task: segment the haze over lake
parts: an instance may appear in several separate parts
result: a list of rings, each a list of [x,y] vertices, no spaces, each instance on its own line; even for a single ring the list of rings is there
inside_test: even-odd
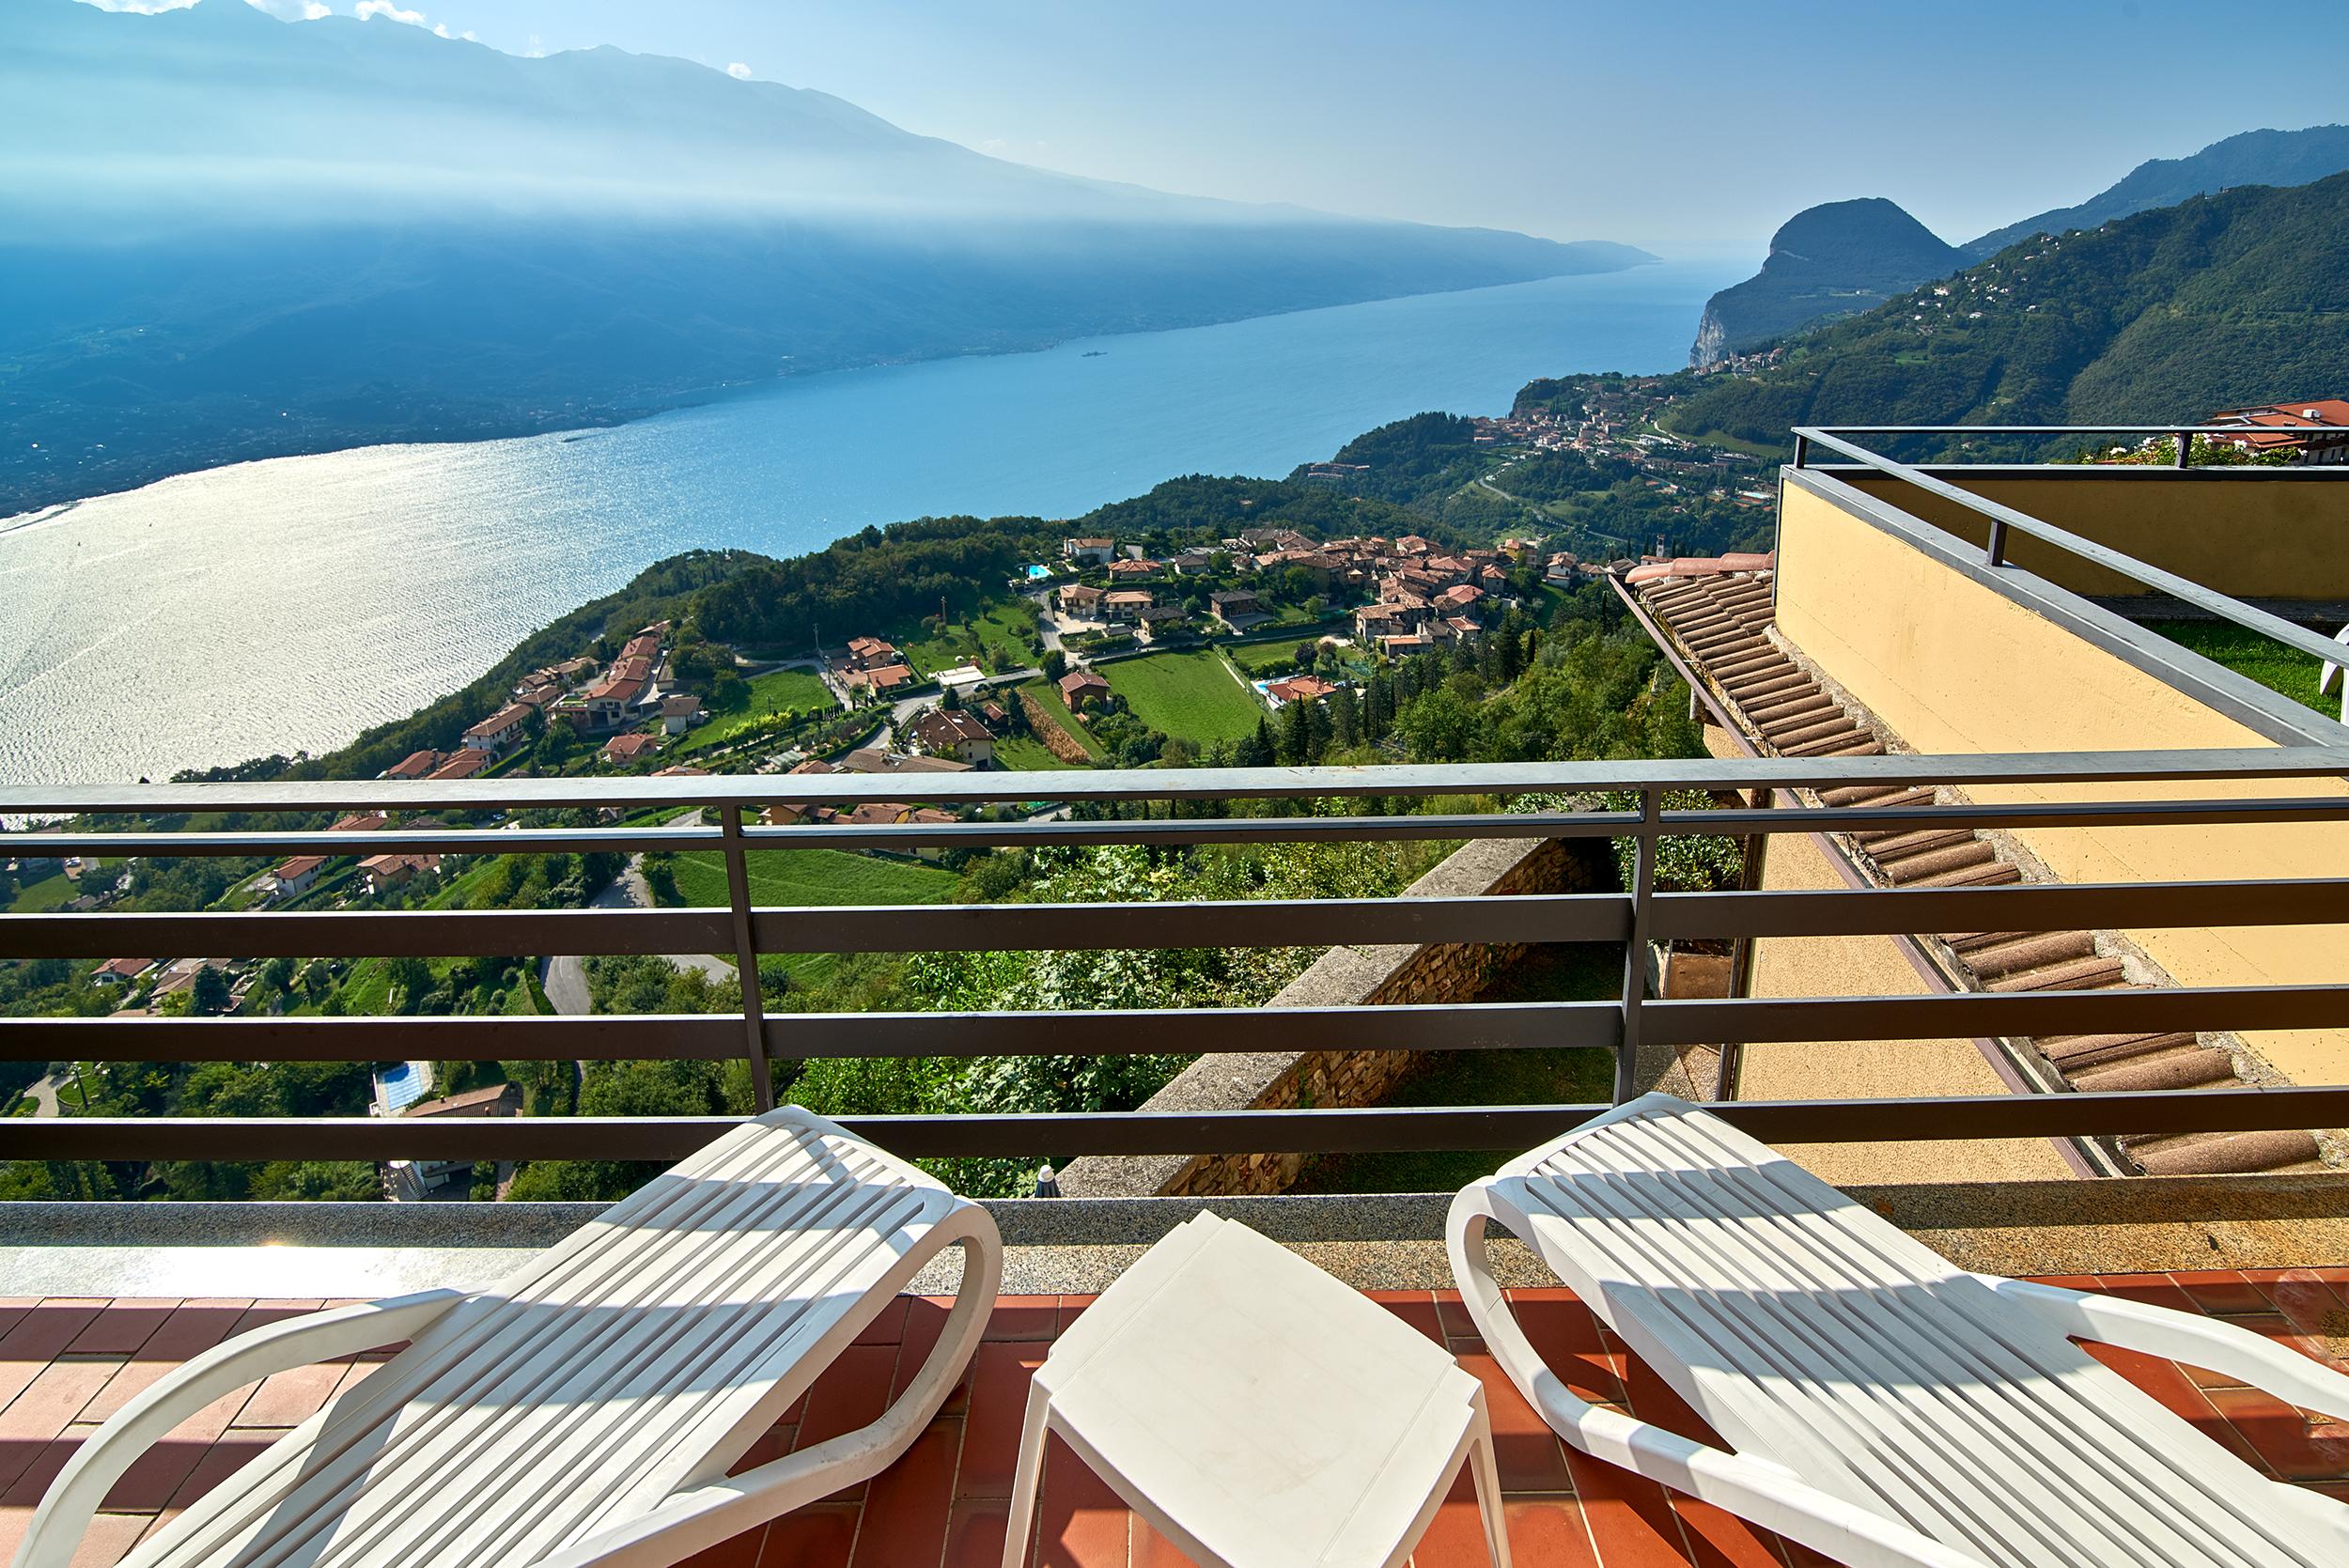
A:
[[[611,429],[473,443],[386,446],[227,466],[0,523],[0,783],[108,782],[337,746],[472,679],[532,629],[625,582],[650,562],[692,548],[740,547],[786,557],[865,526],[929,514],[1071,516],[1186,473],[1279,475],[1374,426],[1423,410],[1500,414],[1524,380],[1570,371],[1675,369],[1707,296],[1746,271],[1732,257],[1297,313],[1199,329],[1076,341],[1041,353],[925,363],[808,378]]]

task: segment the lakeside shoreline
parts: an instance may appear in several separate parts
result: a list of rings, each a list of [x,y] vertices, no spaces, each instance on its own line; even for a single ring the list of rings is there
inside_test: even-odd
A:
[[[397,447],[474,446],[493,442],[589,433],[637,424],[652,418],[766,396],[827,378],[977,360],[1020,359],[1088,344],[1106,344],[1394,303],[1477,294],[1574,278],[1612,276],[1672,264],[1669,258],[1644,252],[1645,259],[1610,269],[1568,271],[1500,284],[1374,296],[1357,300],[1214,318],[1174,325],[1055,338],[1019,347],[878,358],[819,368],[790,369],[758,380],[723,383],[666,395],[648,402],[565,411],[538,418],[527,414],[444,432],[428,426],[413,431],[342,439],[327,435],[184,465],[165,455],[132,471],[134,477],[97,489],[74,486],[20,490],[0,482],[0,537],[54,519],[36,516],[94,501],[135,493],[169,480],[266,462]]]

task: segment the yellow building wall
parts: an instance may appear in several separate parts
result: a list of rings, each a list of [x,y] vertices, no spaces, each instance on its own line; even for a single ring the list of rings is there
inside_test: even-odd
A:
[[[1782,486],[1776,617],[1781,632],[1919,753],[1961,753],[2267,747],[2264,737],[1805,489]],[[2015,834],[2065,882],[2189,881],[2349,876],[2349,822],[2312,824],[2029,830]],[[2185,986],[2338,983],[2349,979],[2349,928],[2297,926],[2123,932]],[[1968,786],[1983,803],[2101,799],[2246,798],[2349,794],[2349,787],[2328,781],[2258,780],[2141,784]],[[2296,1083],[2349,1083],[2349,1030],[2245,1032],[2244,1039]]]
[[[2349,598],[2349,472],[2251,477],[2243,473],[2182,477],[2162,470],[2117,468],[2084,477],[2042,478],[1942,475],[1969,492],[2050,523],[2220,592],[2238,598],[2333,600]],[[2092,597],[2135,596],[2153,592],[2139,582],[2024,535],[2010,533],[2006,559],[2075,592]],[[1988,521],[1978,514],[1886,474],[1836,475],[1863,492],[1980,546],[1986,540]]]

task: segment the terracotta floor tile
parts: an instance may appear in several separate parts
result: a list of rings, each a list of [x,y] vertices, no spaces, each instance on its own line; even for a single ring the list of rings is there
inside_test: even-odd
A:
[[[2349,1338],[2349,1304],[2330,1284],[2310,1270],[2287,1270],[2262,1285],[2279,1311],[2300,1332],[2335,1344]]]
[[[2238,1271],[2231,1270],[2174,1271],[2168,1277],[2183,1288],[2200,1311],[2216,1315],[2265,1312],[2273,1309],[2265,1296]]]
[[[179,1304],[177,1299],[121,1299],[111,1302],[91,1320],[68,1346],[66,1354],[129,1355],[139,1350],[168,1318]]]
[[[1501,1483],[1505,1492],[1558,1492],[1571,1489],[1560,1438],[1524,1399],[1490,1355],[1461,1356],[1459,1364],[1484,1384]]]
[[[1065,1295],[1058,1297],[1056,1311],[1056,1334],[1065,1333],[1079,1316],[1097,1299],[1097,1295]]]
[[[1057,1333],[1059,1298],[1055,1296],[1019,1297],[1002,1297],[991,1313],[984,1338],[988,1341],[1006,1342],[1049,1342]]]
[[[1712,1504],[1681,1495],[1668,1493],[1689,1549],[1689,1561],[1699,1568],[1784,1568],[1784,1560],[1776,1536]]]
[[[1431,1291],[1371,1291],[1364,1293],[1368,1298],[1395,1313],[1436,1343],[1441,1344],[1445,1342],[1442,1322]]]
[[[1678,1517],[1665,1490],[1653,1482],[1583,1454],[1568,1445],[1564,1454],[1574,1483],[1574,1488],[1602,1568],[1652,1568],[1688,1560]]]
[[[1625,1359],[1604,1342],[1599,1325],[1588,1307],[1566,1293],[1512,1298],[1517,1320],[1531,1345],[1574,1396],[1590,1403],[1621,1404],[1626,1396],[1618,1371]]]
[[[2117,1346],[2091,1343],[2083,1347],[2175,1414],[2256,1468],[2265,1468],[2245,1436],[2221,1416],[2186,1368],[2160,1358]]]
[[[877,1344],[895,1344],[901,1340],[910,1298],[901,1295],[888,1303],[858,1335],[853,1343],[863,1345]]]
[[[0,1410],[4,1410],[102,1310],[103,1301],[65,1301],[47,1299],[23,1313],[5,1332],[0,1332]]]
[[[1035,1568],[1128,1568],[1130,1515],[1122,1499],[1055,1436],[1047,1443],[1042,1492],[1036,1512],[1038,1537],[1034,1558]]]
[[[769,1527],[761,1526],[685,1559],[679,1568],[757,1568],[762,1560],[761,1550]]]
[[[1435,1296],[1435,1306],[1442,1336],[1448,1342],[1479,1338],[1479,1333],[1474,1322],[1456,1292],[1445,1291]]]
[[[1044,1345],[1025,1343],[982,1343],[973,1360],[964,1452],[956,1484],[957,1498],[1007,1498],[1010,1493],[1028,1392],[1034,1371],[1044,1359]]]
[[[226,1340],[251,1302],[191,1302],[177,1306],[85,1410],[86,1419],[101,1421],[179,1363]]]
[[[1131,1568],[1197,1568],[1196,1562],[1143,1518],[1134,1514],[1129,1523],[1128,1560]]]
[[[6,1493],[14,1482],[39,1463],[48,1446],[72,1426],[81,1410],[94,1399],[120,1363],[113,1360],[88,1359],[53,1362],[45,1366],[0,1415],[0,1493]]]
[[[892,1401],[901,1395],[933,1353],[951,1310],[951,1301],[931,1297],[911,1298],[891,1386]],[[970,1376],[967,1364],[941,1408],[941,1415],[959,1415],[967,1412]]]
[[[966,1498],[954,1503],[950,1511],[942,1568],[1001,1568],[1008,1505],[1007,1499],[987,1498]]]
[[[167,1513],[179,1513],[202,1498],[210,1490],[262,1452],[271,1440],[266,1433],[231,1431],[208,1446],[171,1501]]]
[[[777,1519],[769,1527],[758,1568],[847,1568],[858,1526],[858,1514],[853,1505],[817,1504]]]
[[[957,1455],[962,1435],[959,1421],[941,1421],[926,1428],[903,1457],[870,1482],[851,1563],[857,1568],[891,1568],[939,1563],[944,1550]]]
[[[271,1374],[260,1383],[237,1417],[235,1425],[250,1428],[288,1428],[301,1424],[322,1408],[348,1369],[330,1362],[293,1368]]]
[[[2349,1429],[2334,1422],[2313,1427],[2301,1412],[2257,1389],[2209,1389],[2203,1394],[2225,1419],[2238,1430],[2280,1478],[2296,1481],[2349,1479]]]
[[[70,1562],[70,1568],[111,1568],[129,1553],[146,1529],[149,1519],[144,1514],[100,1513],[92,1518]]]
[[[819,1375],[809,1393],[804,1413],[798,1425],[795,1451],[870,1424],[887,1407],[889,1381],[895,1364],[896,1347],[886,1345],[851,1345]]]

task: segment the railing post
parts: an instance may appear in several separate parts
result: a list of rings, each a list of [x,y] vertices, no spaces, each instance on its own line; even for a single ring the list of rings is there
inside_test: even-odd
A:
[[[1621,1036],[1614,1081],[1613,1101],[1620,1106],[1640,1094],[1641,1011],[1646,986],[1645,964],[1661,803],[1661,790],[1651,784],[1641,791],[1641,821],[1635,836],[1635,858],[1631,889],[1632,923],[1626,954],[1621,1009]]]
[[[775,1095],[764,1034],[763,1000],[757,967],[757,955],[753,932],[741,807],[734,802],[720,807],[723,849],[728,881],[730,912],[735,941],[738,981],[745,1025],[745,1045],[756,1110],[763,1112],[775,1109]]]
[[[2006,549],[2007,526],[2003,519],[1994,516],[1990,521],[1985,551],[1987,563],[1994,567],[2005,565],[2004,557]]]
[[[2192,433],[2186,431],[2176,432],[2177,448],[2174,458],[2174,466],[2182,471],[2190,467]]]
[[[1795,442],[1792,467],[1798,470],[1805,468],[1808,464],[1810,450],[1810,441],[1807,435],[1798,430],[1795,433]]]

